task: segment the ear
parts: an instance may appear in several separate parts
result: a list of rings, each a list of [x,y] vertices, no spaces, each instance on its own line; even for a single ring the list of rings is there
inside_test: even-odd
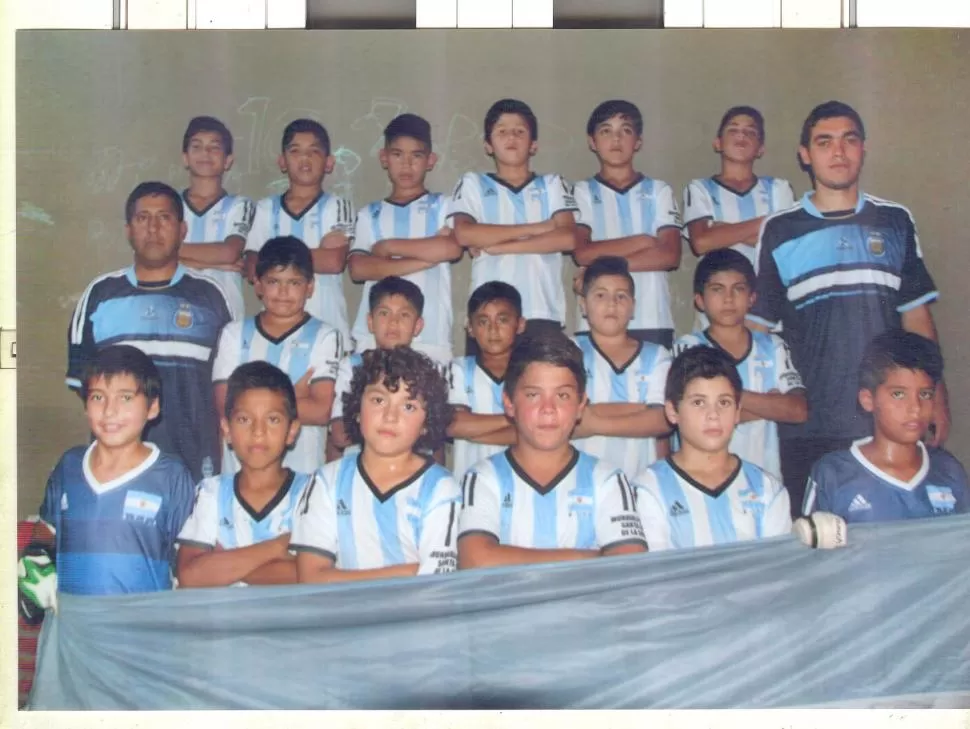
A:
[[[428,171],[432,171],[437,163],[438,157],[435,152],[431,152],[428,156],[428,160],[427,169]]]
[[[494,149],[492,145],[486,140],[484,143],[484,149],[487,156],[492,157],[494,156]]]
[[[187,152],[182,154],[183,165],[185,169],[189,169],[189,164]]]
[[[765,149],[763,144],[760,144],[757,152],[755,156],[756,159],[760,159],[763,156]]]
[[[865,388],[860,388],[858,395],[858,402],[866,412],[871,413],[874,411],[874,397],[872,391]]]
[[[180,223],[179,230],[179,235],[178,239],[179,243],[183,242],[187,234],[187,224],[184,220]]]
[[[335,156],[331,155],[327,157],[324,170],[326,175],[331,175],[335,166],[336,160]]]
[[[277,162],[280,172],[285,174],[287,171],[285,156],[281,153],[277,158]]]
[[[737,403],[734,421],[735,428],[740,422],[741,413],[743,404],[744,396],[743,392]]]
[[[533,141],[530,145],[529,150],[529,155],[530,157],[535,155],[536,154],[538,149],[538,145],[537,141]]]
[[[584,319],[588,317],[586,306],[586,300],[584,295],[578,295],[577,298],[581,314]]]
[[[372,313],[368,312],[366,322],[367,320],[367,328],[369,333],[372,334],[374,333],[373,321],[373,317]]]
[[[749,311],[754,305],[757,299],[757,293],[753,290],[749,290]]]
[[[589,402],[588,396],[585,392],[582,396],[577,412],[576,422],[578,423],[581,421],[586,408]]]
[[[515,416],[515,408],[505,389],[503,387],[502,396],[503,409],[505,414],[510,420],[514,420]]]
[[[255,277],[253,283],[254,292],[261,301],[264,294],[263,284],[259,277]]]
[[[234,162],[234,155],[227,155],[224,165],[223,171],[224,173],[228,172],[231,168]]]
[[[525,318],[520,316],[518,325],[516,331],[516,335],[521,335],[525,330],[527,322]]]
[[[125,235],[130,244],[132,241],[132,233],[130,224],[126,223],[124,227]]]
[[[677,410],[675,404],[671,401],[665,401],[664,406],[664,410],[666,418],[672,425],[676,426],[679,422]]]
[[[470,336],[472,336],[472,328],[470,320],[467,318],[465,319],[464,328],[465,332]]]
[[[147,420],[152,421],[158,417],[160,413],[160,403],[159,398],[156,397],[149,406]]]
[[[594,137],[592,136],[587,136],[588,146],[589,150],[595,154],[596,153]]]
[[[230,428],[228,420],[225,416],[220,416],[220,429],[222,433],[224,441],[231,447]]]
[[[808,149],[805,147],[800,145],[798,149],[799,158],[801,162],[806,168],[810,168],[810,158]]]
[[[694,293],[694,305],[697,310],[701,312],[705,312],[705,309],[702,295]]]
[[[378,156],[381,166],[384,170],[388,170],[388,160],[386,148],[381,147],[378,153]]]
[[[287,446],[292,446],[298,437],[301,427],[300,419],[294,419],[290,424],[287,436],[286,443]]]
[[[414,336],[415,338],[420,335],[423,330],[425,323],[423,317],[419,317],[416,321],[414,332]]]
[[[722,143],[720,137],[715,137],[712,145],[714,150],[717,154],[721,154],[723,150]]]
[[[641,149],[642,145],[642,136],[638,137],[633,149],[634,149],[634,152],[637,152]]]

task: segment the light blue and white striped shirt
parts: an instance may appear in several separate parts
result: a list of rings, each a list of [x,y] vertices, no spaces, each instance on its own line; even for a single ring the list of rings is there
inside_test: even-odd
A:
[[[504,386],[504,379],[497,379],[482,366],[476,357],[456,357],[451,364],[449,380],[449,403],[453,406],[466,409],[475,414],[493,415],[504,414],[502,395]],[[480,444],[472,441],[455,438],[453,450],[453,471],[457,479],[461,479],[467,470],[476,463],[504,450],[506,446]]]

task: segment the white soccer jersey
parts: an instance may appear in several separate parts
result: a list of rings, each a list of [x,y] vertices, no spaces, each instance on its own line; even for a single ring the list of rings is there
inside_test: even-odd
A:
[[[469,172],[464,175],[455,190],[449,216],[464,214],[483,224],[513,225],[542,222],[551,219],[557,212],[568,211],[576,215],[577,209],[570,184],[558,174],[534,175],[522,188],[513,188],[490,173]],[[565,323],[565,294],[562,281],[562,253],[489,255],[484,253],[473,259],[470,293],[486,282],[497,280],[512,284],[522,296],[522,316],[527,319],[548,319]]]
[[[481,533],[495,537],[500,544],[533,549],[603,549],[630,543],[644,544],[644,536],[635,505],[633,488],[620,470],[590,455],[576,451],[567,467],[546,487],[537,484],[524,472],[508,449],[474,465],[462,479],[462,508],[459,523],[459,536]]]
[[[626,189],[616,189],[597,175],[575,185],[575,197],[580,213],[580,223],[590,229],[592,242],[638,235],[656,236],[666,228],[680,228],[680,217],[673,190],[667,183],[642,176]],[[667,273],[663,271],[631,272],[634,282],[636,300],[633,319],[630,324],[630,329],[674,329]],[[588,327],[577,303],[577,320],[579,330],[586,331]]]
[[[504,385],[504,379],[495,379],[475,357],[466,356],[454,359],[451,364],[449,380],[449,404],[467,409],[473,413],[490,415],[504,414],[502,396]],[[462,439],[455,439],[453,450],[453,472],[459,480],[471,466],[478,462],[504,450],[505,446],[481,444]]]
[[[453,572],[457,567],[457,520],[461,504],[458,486],[449,472],[429,459],[427,465],[406,481],[385,494],[381,494],[363,469],[357,455],[349,455],[328,464],[319,472],[315,487],[307,490],[299,507],[291,541],[291,549],[319,554],[334,560],[335,568],[348,570],[381,568],[404,564],[419,563],[418,574]]]
[[[406,205],[384,200],[373,202],[360,211],[357,217],[351,254],[369,254],[376,242],[387,239],[411,239],[434,237],[440,229],[448,224],[447,216],[449,201],[447,196],[437,193],[427,193]],[[413,347],[450,353],[444,358],[449,360],[452,347],[451,263],[440,263],[428,269],[402,277],[418,286],[425,297],[423,316],[424,326],[421,332],[412,342]],[[369,295],[375,281],[368,281],[364,284],[360,305],[352,333],[356,341],[356,351],[360,352],[374,347],[374,339],[367,326],[367,318],[369,311]]]
[[[742,380],[744,390],[764,394],[773,391],[784,394],[804,387],[800,375],[793,365],[789,349],[784,341],[779,336],[762,332],[751,332],[751,346],[746,355],[734,363]],[[741,423],[736,426],[729,448],[739,457],[760,467],[777,479],[782,479],[777,424],[773,421],[760,419]],[[706,332],[702,331],[680,337],[674,345],[675,356],[685,350],[697,346],[707,346],[724,351]]]
[[[320,197],[298,216],[293,215],[286,207],[281,196],[266,197],[258,202],[251,232],[247,240],[246,250],[257,253],[270,238],[286,235],[291,235],[301,240],[311,249],[317,248],[325,235],[334,231],[341,231],[349,238],[352,246],[354,213],[351,202],[328,193],[321,193]],[[306,305],[306,311],[339,331],[345,344],[351,341],[341,274],[316,274],[314,291]]]
[[[664,347],[648,342],[641,343],[634,357],[621,369],[617,369],[596,345],[591,336],[583,335],[573,339],[582,351],[587,378],[586,393],[591,403],[630,403],[663,407],[665,383],[671,362],[670,354]],[[595,436],[575,440],[574,445],[580,450],[620,468],[629,479],[657,460],[655,438],[632,438],[605,436]]]
[[[719,488],[709,490],[680,469],[669,458],[651,466],[635,478],[634,485],[637,496],[637,506],[650,551],[708,546],[779,536],[789,533],[792,525],[788,492],[779,481],[753,464],[739,460],[738,468]]]
[[[343,396],[350,391],[353,374],[354,370],[362,363],[362,353],[354,353],[345,354],[340,361],[335,384],[334,399],[331,414],[331,421],[341,420],[343,416]],[[360,452],[360,445],[352,443],[343,450],[344,456]]]
[[[276,538],[293,530],[293,521],[297,505],[309,483],[315,478],[314,474],[291,472],[279,491],[260,512],[256,512],[238,496],[235,474],[225,473],[205,479],[199,484],[194,508],[178,537],[178,543],[212,550],[217,544],[225,549],[246,547]]]
[[[183,244],[208,243],[223,242],[235,235],[247,241],[252,225],[255,211],[255,204],[246,196],[225,194],[206,208],[197,212],[188,200],[188,189],[182,192],[185,222],[188,230]],[[245,313],[241,274],[215,269],[204,269],[204,273],[215,279],[223,288],[230,299],[234,319],[241,319]]]
[[[279,338],[273,338],[262,329],[258,317],[252,317],[240,322],[231,322],[222,331],[213,370],[213,383],[226,382],[236,367],[247,362],[264,361],[277,366],[286,373],[294,384],[313,368],[310,384],[325,380],[336,380],[343,345],[339,333],[318,319],[308,315],[304,322]],[[284,458],[284,465],[298,472],[313,472],[324,463],[325,427],[313,425],[302,425],[296,441]],[[224,449],[223,472],[235,472],[241,467],[229,447]]]
[[[692,180],[684,190],[684,236],[689,239],[688,225],[693,222],[710,218],[713,222],[738,223],[786,209],[794,205],[794,196],[792,186],[787,180],[771,177],[757,177],[754,185],[745,194],[740,194],[717,181],[714,177]],[[738,243],[731,247],[744,255],[757,267],[755,246]]]

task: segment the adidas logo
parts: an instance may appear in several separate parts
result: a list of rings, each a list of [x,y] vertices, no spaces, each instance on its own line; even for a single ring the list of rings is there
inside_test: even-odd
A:
[[[852,500],[848,508],[850,512],[854,511],[869,510],[872,508],[870,503],[861,494],[857,494]]]
[[[686,515],[689,513],[687,508],[682,504],[676,500],[670,509],[670,516],[674,517]]]
[[[232,529],[232,524],[228,518],[224,516],[220,521],[220,526],[228,529]]]
[[[337,514],[343,516],[350,515],[350,510],[346,505],[343,499],[339,499],[337,505]]]
[[[484,193],[484,197],[492,196],[496,196],[497,192],[492,188],[487,188]]]
[[[603,202],[602,201],[599,195],[594,195],[592,200],[594,204],[600,204]]]
[[[511,494],[507,493],[504,498],[502,503],[503,507],[507,508],[511,508],[512,502]]]

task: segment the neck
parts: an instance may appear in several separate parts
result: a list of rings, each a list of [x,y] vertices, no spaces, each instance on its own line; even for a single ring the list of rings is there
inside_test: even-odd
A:
[[[271,314],[268,310],[264,310],[258,314],[260,324],[263,328],[274,332],[281,331],[287,331],[302,322],[306,317],[306,311],[302,312],[292,317],[281,318]]]
[[[206,201],[210,201],[219,197],[224,193],[221,177],[200,177],[192,176],[190,179],[190,184],[188,192],[188,197]]]
[[[858,182],[845,189],[832,189],[819,185],[815,189],[811,196],[812,202],[820,212],[833,212],[854,210],[859,201],[859,193]]]
[[[619,349],[629,345],[635,341],[624,330],[616,334],[608,335],[590,329],[590,335],[593,341],[599,349],[606,351],[607,350]]]
[[[291,182],[290,186],[285,194],[284,199],[288,202],[297,202],[304,203],[314,199],[321,193],[322,187],[322,181],[315,185],[303,185]]]
[[[527,162],[522,165],[512,166],[508,166],[496,160],[496,173],[499,178],[514,186],[519,186],[531,177],[532,175]]]
[[[724,182],[730,182],[746,186],[753,182],[755,178],[753,162],[747,163],[735,161],[722,157],[722,162],[721,171],[718,176],[718,180]]]
[[[105,446],[102,442],[96,443],[91,455],[91,464],[97,468],[115,472],[127,472],[142,462],[152,450],[141,441],[136,441],[116,447]]]
[[[863,452],[870,461],[877,462],[884,467],[895,468],[919,467],[922,459],[922,453],[917,443],[899,443],[891,441],[877,431],[871,442],[862,447]]]
[[[150,283],[168,281],[174,277],[178,267],[178,259],[161,267],[146,267],[139,264],[136,260],[134,268],[137,281]]]
[[[403,188],[395,187],[392,192],[389,198],[392,201],[398,203],[406,203],[415,200],[427,192],[423,184],[419,184],[410,188]]]
[[[528,472],[536,472],[546,474],[556,474],[562,471],[573,456],[574,451],[569,442],[554,450],[544,450],[536,448],[520,438],[516,445],[510,446],[510,452],[515,460]]]
[[[681,449],[671,456],[675,463],[683,470],[689,473],[711,473],[728,471],[734,468],[734,457],[727,449],[711,452],[701,450],[682,440]]]
[[[488,371],[495,375],[500,377],[504,375],[507,369],[510,357],[510,352],[495,354],[490,354],[481,350],[478,358]]]
[[[721,326],[711,321],[708,331],[708,335],[718,343],[730,342],[735,343],[743,342],[746,343],[749,341],[749,331],[743,323],[732,326]]]
[[[391,486],[396,485],[412,474],[416,469],[416,465],[422,464],[425,460],[410,450],[399,454],[390,455],[376,454],[365,444],[360,457],[366,472],[378,487],[382,488],[386,485]]]
[[[239,483],[241,488],[259,491],[277,491],[286,479],[288,475],[288,470],[282,466],[282,461],[276,461],[261,469],[252,469],[244,466],[240,472],[240,478]]]
[[[601,178],[615,187],[622,188],[626,187],[636,179],[638,175],[631,162],[621,166],[612,166],[605,164],[601,164],[600,175]]]

